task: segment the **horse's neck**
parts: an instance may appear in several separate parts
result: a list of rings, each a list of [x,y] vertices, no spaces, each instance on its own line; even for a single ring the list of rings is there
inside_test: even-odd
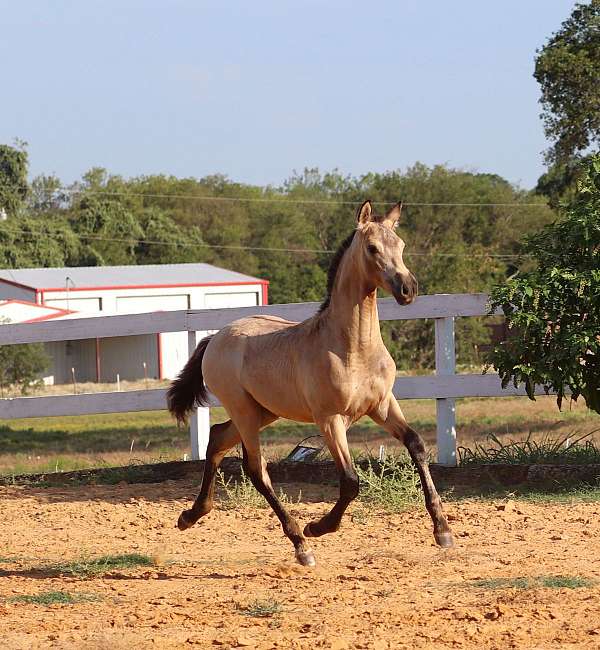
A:
[[[358,273],[352,262],[350,250],[342,262],[331,295],[329,307],[324,315],[328,323],[328,329],[337,339],[338,344],[346,348],[348,353],[355,354],[368,353],[382,344],[377,305],[377,290]]]

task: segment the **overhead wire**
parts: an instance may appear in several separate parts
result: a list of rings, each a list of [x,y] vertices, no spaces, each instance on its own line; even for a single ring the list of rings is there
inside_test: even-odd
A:
[[[220,244],[211,244],[203,242],[181,242],[127,238],[116,238],[78,233],[71,231],[69,235],[82,240],[87,240],[138,245],[142,244],[170,246],[193,248],[207,248],[265,252],[313,253],[320,254],[333,254],[337,251],[331,249],[287,248]],[[405,256],[442,257],[462,257],[503,258],[507,259],[529,257],[527,255],[508,253],[474,253],[470,254],[460,253],[430,252],[406,252]],[[37,234],[30,230],[7,227],[0,223],[0,233],[4,231],[9,233],[34,235]],[[43,231],[43,235],[57,239],[65,237],[65,233]]]
[[[284,196],[274,197],[235,197],[180,194],[144,193],[124,191],[113,191],[105,188],[94,190],[87,188],[61,186],[53,189],[53,193],[62,192],[74,194],[87,194],[107,196],[174,199],[200,201],[249,202],[318,205],[360,205],[361,201],[306,199],[296,199]],[[293,248],[216,244],[210,244],[202,242],[169,242],[165,241],[116,238],[111,238],[94,235],[72,234],[80,239],[103,241],[117,243],[191,247],[269,252],[333,254],[336,250],[304,248]],[[402,202],[405,207],[548,207],[545,203],[506,202],[502,203],[482,202]],[[406,256],[443,257],[470,257],[520,259],[528,255],[508,253],[474,253],[470,254],[437,252],[406,252]],[[380,205],[393,205],[393,203],[373,199],[372,203]],[[13,233],[27,234],[31,231],[12,228]],[[45,232],[46,236],[52,236],[54,233]],[[3,230],[10,230],[3,225]],[[57,232],[56,236],[63,236]]]
[[[105,188],[95,190],[83,187],[70,187],[63,186],[52,189],[54,193],[63,192],[73,194],[84,194],[129,197],[176,199],[199,201],[232,202],[269,203],[334,205],[360,205],[362,201],[311,199],[297,199],[286,196],[263,197],[217,196],[162,193],[148,193],[110,190]],[[547,203],[533,202],[416,202],[409,201],[403,202],[403,206],[411,207],[516,207],[520,208],[529,207],[548,207]],[[378,205],[394,205],[394,202],[372,199],[371,202]]]

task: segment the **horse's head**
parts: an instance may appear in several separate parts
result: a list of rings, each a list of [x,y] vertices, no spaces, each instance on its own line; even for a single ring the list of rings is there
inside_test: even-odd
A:
[[[362,265],[368,278],[372,281],[374,285],[392,293],[398,303],[402,305],[410,304],[417,297],[418,288],[417,281],[415,277],[406,266],[403,260],[404,241],[394,232],[401,214],[402,204],[398,203],[394,206],[384,215],[380,216],[373,213],[371,202],[366,200],[357,212],[357,232],[361,249]]]

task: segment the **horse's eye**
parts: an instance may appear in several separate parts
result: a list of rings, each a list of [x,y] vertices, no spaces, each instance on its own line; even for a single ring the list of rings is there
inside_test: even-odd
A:
[[[375,255],[379,253],[379,251],[378,247],[372,244],[370,244],[367,246],[367,250],[371,255]]]

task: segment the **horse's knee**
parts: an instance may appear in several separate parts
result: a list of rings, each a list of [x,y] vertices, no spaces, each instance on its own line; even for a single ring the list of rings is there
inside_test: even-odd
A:
[[[427,459],[427,451],[423,440],[419,434],[413,430],[409,428],[404,436],[403,442],[412,458],[418,462],[425,462]]]

